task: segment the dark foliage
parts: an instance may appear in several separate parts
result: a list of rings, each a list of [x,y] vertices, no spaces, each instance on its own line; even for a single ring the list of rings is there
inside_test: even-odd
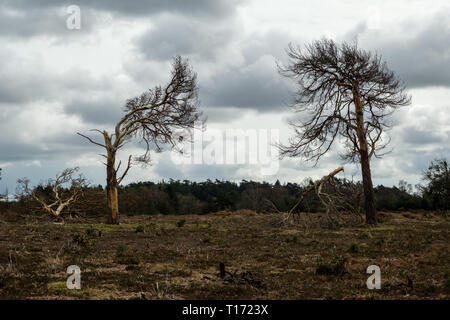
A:
[[[445,159],[436,159],[432,161],[428,168],[424,173],[423,179],[429,183],[426,187],[419,186],[422,190],[424,199],[431,209],[436,210],[450,210],[450,172],[447,160]]]
[[[226,210],[249,209],[259,213],[286,212],[296,203],[301,193],[307,188],[309,184],[286,183],[286,184],[250,181],[244,180],[239,183],[218,180],[201,182],[170,180],[157,183],[149,182],[134,183],[120,188],[119,193],[120,205],[120,211],[126,214],[206,214]],[[424,197],[418,194],[413,194],[399,187],[386,187],[381,185],[375,188],[375,193],[377,210],[395,211],[429,209],[433,209]],[[300,212],[318,212],[323,210],[321,203],[313,193],[308,195],[305,200],[295,211]],[[336,179],[336,185],[343,194],[347,194],[354,183],[345,179]]]
[[[171,180],[170,181],[133,183],[119,188],[120,211],[127,215],[184,214],[205,214],[227,210],[231,211],[245,209],[261,213],[287,212],[296,204],[301,194],[314,182],[308,178],[302,183],[288,183],[282,184],[278,181],[272,183],[243,180],[239,183],[221,180],[198,182],[186,180]],[[394,211],[425,210],[442,211],[449,210],[450,178],[447,161],[443,159],[437,159],[431,163],[424,175],[424,180],[428,182],[427,186],[416,185],[417,191],[413,192],[412,186],[401,179],[398,186],[388,187],[380,185],[375,188],[376,209],[382,211]],[[95,216],[104,216],[106,208],[105,190],[100,186],[83,187],[83,195],[81,199],[68,208],[68,215]],[[31,197],[17,195],[17,201],[0,201],[0,211],[13,211],[21,214],[38,213],[42,211],[38,203]],[[335,186],[340,193],[355,203],[361,203],[354,191],[361,188],[361,183],[343,179],[335,179]],[[307,194],[303,202],[293,212],[318,212],[324,209],[314,192]],[[41,194],[51,193],[50,189],[37,186]],[[324,192],[330,192],[325,186]]]
[[[417,209],[428,209],[428,205],[420,195],[416,194],[411,194],[406,191],[399,188],[395,186],[391,187],[387,187],[380,185],[373,190],[375,191],[376,205],[377,210],[390,211],[399,211]]]

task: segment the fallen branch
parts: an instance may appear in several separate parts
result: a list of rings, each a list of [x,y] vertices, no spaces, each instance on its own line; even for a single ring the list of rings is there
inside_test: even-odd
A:
[[[86,180],[81,174],[77,179],[72,176],[80,169],[77,167],[75,168],[70,168],[66,169],[61,173],[57,174],[54,180],[49,180],[46,186],[42,186],[43,189],[47,188],[51,188],[53,196],[53,202],[49,203],[45,194],[41,195],[37,194],[36,189],[31,192],[31,196],[41,205],[43,210],[56,217],[60,216],[63,210],[74,202],[76,202],[83,193],[83,187],[87,186]],[[67,183],[70,183],[70,187],[66,192],[62,186]]]
[[[323,185],[329,180],[335,176],[339,172],[344,170],[345,169],[341,166],[322,178],[318,181],[317,181],[307,188],[302,194],[299,200],[290,210],[284,221],[286,221],[290,218],[293,213],[293,212],[301,203],[304,200],[305,196],[313,190],[316,190],[316,192],[321,200],[323,202],[321,198],[320,197]]]

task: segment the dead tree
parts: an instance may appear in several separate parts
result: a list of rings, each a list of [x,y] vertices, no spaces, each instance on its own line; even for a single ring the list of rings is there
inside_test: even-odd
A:
[[[113,134],[103,130],[93,129],[103,136],[104,142],[98,142],[85,135],[77,133],[92,143],[105,149],[107,154],[102,155],[106,160],[106,189],[108,212],[108,224],[119,224],[118,195],[118,187],[130,169],[132,162],[132,156],[128,156],[128,162],[122,174],[118,175],[121,162],[116,165],[116,152],[133,137],[140,137],[141,141],[145,143],[146,149],[144,154],[135,158],[135,162],[150,163],[149,154],[150,146],[154,146],[157,151],[161,151],[163,145],[168,145],[173,148],[181,141],[189,137],[189,130],[194,128],[201,115],[198,109],[198,90],[196,74],[192,70],[187,61],[182,60],[179,56],[173,59],[170,81],[163,87],[157,86],[137,97],[130,99],[126,102],[124,110],[126,113],[115,126]]]
[[[339,167],[333,171],[329,174],[325,176],[321,179],[316,182],[311,184],[301,195],[297,203],[291,208],[286,217],[286,220],[290,218],[290,217],[298,206],[302,203],[305,198],[307,194],[314,190],[315,190],[317,195],[319,195],[319,199],[321,199],[320,197],[323,186],[323,185],[331,179],[338,173],[344,170],[344,168],[343,167]],[[328,209],[327,207],[327,211],[328,213]]]
[[[410,104],[410,97],[404,93],[404,85],[378,56],[358,48],[356,44],[343,43],[340,47],[332,40],[323,39],[312,43],[304,49],[290,45],[287,50],[290,61],[286,66],[279,66],[279,73],[294,80],[298,88],[292,106],[294,111],[307,116],[305,120],[289,122],[296,132],[287,145],[280,145],[281,156],[303,157],[307,160],[318,160],[329,151],[337,136],[345,137],[346,154],[341,155],[344,160],[361,163],[365,204],[366,222],[370,225],[376,225],[376,213],[370,163],[372,156],[381,157],[380,151],[388,145],[384,133],[389,126],[388,117],[396,108]]]
[[[68,168],[56,175],[56,179],[50,179],[45,186],[42,186],[42,189],[51,189],[50,201],[44,194],[38,192],[36,187],[31,193],[31,196],[43,207],[41,208],[51,215],[59,218],[64,209],[79,199],[83,192],[83,188],[87,186],[86,179],[81,175],[75,178],[74,175],[79,169],[78,167],[74,168]],[[70,188],[66,189],[62,186],[70,184]],[[29,191],[28,184],[24,188]]]
[[[363,219],[360,213],[360,209],[362,193],[362,189],[359,183],[355,183],[352,181],[336,179],[336,175],[345,169],[341,166],[315,182],[310,181],[310,185],[302,193],[299,199],[291,209],[287,213],[285,218],[281,223],[286,223],[290,217],[295,217],[299,218],[299,215],[294,212],[306,198],[307,194],[314,193],[324,208],[330,226],[335,227],[342,223],[342,218],[344,214],[347,218],[349,217],[354,220],[353,222],[361,223]]]

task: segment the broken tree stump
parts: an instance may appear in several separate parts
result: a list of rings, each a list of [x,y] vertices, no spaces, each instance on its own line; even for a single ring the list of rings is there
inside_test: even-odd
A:
[[[335,175],[344,170],[344,167],[340,166],[342,167],[337,168],[327,175],[323,177],[318,181],[314,183],[308,188],[302,194],[298,202],[292,207],[288,213],[288,214],[284,221],[286,221],[289,219],[293,212],[304,199],[307,194],[313,190],[317,191],[318,195],[320,195],[323,186],[327,181],[335,176]]]

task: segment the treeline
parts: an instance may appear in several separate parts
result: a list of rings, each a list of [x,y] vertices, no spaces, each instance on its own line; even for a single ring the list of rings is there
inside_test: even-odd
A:
[[[205,214],[226,210],[232,211],[242,209],[248,209],[257,212],[285,212],[291,209],[308,186],[304,184],[290,183],[282,184],[278,181],[274,183],[250,181],[244,180],[239,183],[219,180],[200,182],[170,180],[157,183],[147,182],[133,183],[119,189],[119,196],[120,212],[127,214]],[[426,194],[412,193],[401,184],[397,187],[386,187],[381,185],[375,188],[376,204],[377,210],[396,211],[421,209],[426,210],[449,209],[448,204],[446,208],[439,208],[433,198]],[[295,211],[302,211],[317,212],[323,209],[321,203],[314,194],[310,193]],[[345,179],[336,179],[336,185],[342,190],[346,185],[355,183]]]
[[[296,183],[289,183],[281,184],[278,180],[273,184],[266,182],[260,182],[243,180],[239,183],[219,180],[201,182],[170,180],[157,183],[148,182],[132,183],[119,189],[120,212],[132,214],[204,214],[226,210],[248,209],[257,212],[285,212],[291,209],[298,200],[303,191],[307,189],[312,182],[300,184]],[[404,180],[400,180],[398,186],[388,187],[382,185],[375,187],[376,210],[396,211],[411,210],[422,210],[445,211],[450,210],[450,174],[447,159],[437,159],[432,161],[427,170],[423,174],[424,185],[418,184],[413,192],[413,187]],[[362,205],[362,192],[360,182],[355,182],[344,179],[336,179],[336,187],[342,194],[352,198]],[[314,193],[310,193],[295,211],[315,212],[323,210],[321,203]]]
[[[289,183],[281,184],[278,180],[274,183],[243,180],[239,183],[235,182],[216,180],[209,180],[202,182],[197,182],[186,180],[169,180],[158,182],[141,182],[119,187],[119,211],[123,214],[134,215],[145,214],[150,215],[161,214],[165,215],[174,214],[205,214],[227,210],[232,211],[243,209],[247,209],[260,213],[287,212],[295,205],[301,194],[314,182],[310,181],[303,183]],[[388,187],[380,185],[375,188],[376,209],[386,211],[421,210],[446,211],[450,210],[450,175],[446,159],[439,159],[432,162],[427,170],[423,174],[424,185],[416,185],[414,192],[412,186],[405,181],[400,181],[398,186]],[[83,187],[83,196],[67,210],[69,214],[102,215],[106,214],[106,202],[104,189],[100,186]],[[363,205],[362,189],[360,182],[355,182],[344,179],[336,179],[334,186],[343,196],[347,197],[355,204]],[[42,207],[23,192],[16,202],[7,204],[0,202],[0,210],[7,207],[20,212],[40,211]],[[324,209],[320,201],[315,193],[308,193],[304,201],[294,210],[300,212],[318,212]],[[46,194],[50,197],[53,191],[51,187],[39,185],[33,189],[42,195]]]

